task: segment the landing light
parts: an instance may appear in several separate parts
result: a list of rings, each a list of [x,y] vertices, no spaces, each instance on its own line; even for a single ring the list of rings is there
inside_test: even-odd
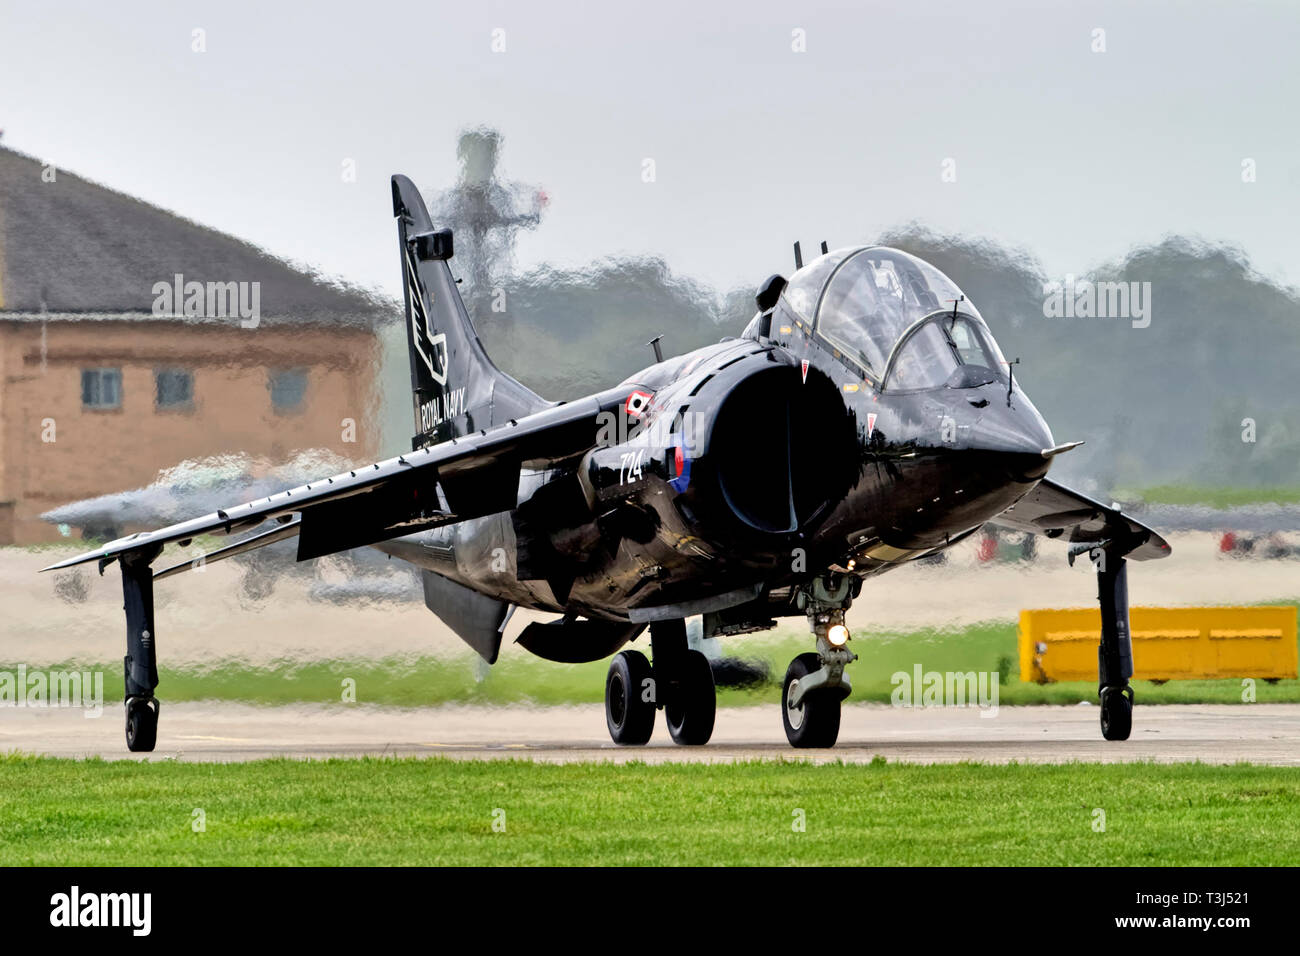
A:
[[[849,639],[849,632],[846,626],[839,624],[831,627],[827,633],[827,640],[833,647],[841,647],[845,645]]]

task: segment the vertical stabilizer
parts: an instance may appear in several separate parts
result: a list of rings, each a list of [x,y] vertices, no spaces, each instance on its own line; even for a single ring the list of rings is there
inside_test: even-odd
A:
[[[413,439],[413,449],[435,444],[538,411],[550,404],[495,366],[483,348],[447,263],[454,254],[452,231],[434,229],[426,207],[413,183],[406,176],[396,175],[392,178],[393,209],[398,225],[416,434]]]

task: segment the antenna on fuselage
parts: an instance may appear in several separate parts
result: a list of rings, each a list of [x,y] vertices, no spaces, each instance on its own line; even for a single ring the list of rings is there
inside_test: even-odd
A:
[[[828,248],[828,244],[826,240],[822,240],[820,246],[821,254],[824,255],[828,254],[829,250]]]
[[[956,354],[960,355],[960,350],[956,344],[952,337],[952,331],[955,327],[959,303],[965,299],[964,294],[960,294],[957,298],[953,299],[953,310],[950,319],[949,327],[945,329],[942,325],[942,323],[938,323],[941,331],[950,346]]]
[[[663,362],[663,358],[660,341],[663,336],[661,334],[656,336],[646,344],[652,347],[655,355],[656,364]]]
[[[794,244],[794,254],[796,270],[801,269],[803,266],[801,247],[800,242],[796,241]]]

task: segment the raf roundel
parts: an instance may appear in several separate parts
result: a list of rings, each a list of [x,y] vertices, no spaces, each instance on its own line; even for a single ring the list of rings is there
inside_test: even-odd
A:
[[[637,390],[628,395],[625,405],[625,410],[628,415],[634,418],[642,418],[648,410],[653,397],[653,393]]]

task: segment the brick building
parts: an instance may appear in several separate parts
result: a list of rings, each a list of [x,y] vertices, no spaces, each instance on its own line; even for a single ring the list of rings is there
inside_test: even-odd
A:
[[[298,449],[326,448],[353,459],[373,458],[378,448],[379,324],[397,317],[396,306],[357,291],[323,282],[237,239],[59,170],[51,181],[38,160],[0,148],[0,545],[57,539],[57,529],[39,519],[40,513],[70,501],[146,485],[163,468],[194,457],[240,452],[281,461]]]

